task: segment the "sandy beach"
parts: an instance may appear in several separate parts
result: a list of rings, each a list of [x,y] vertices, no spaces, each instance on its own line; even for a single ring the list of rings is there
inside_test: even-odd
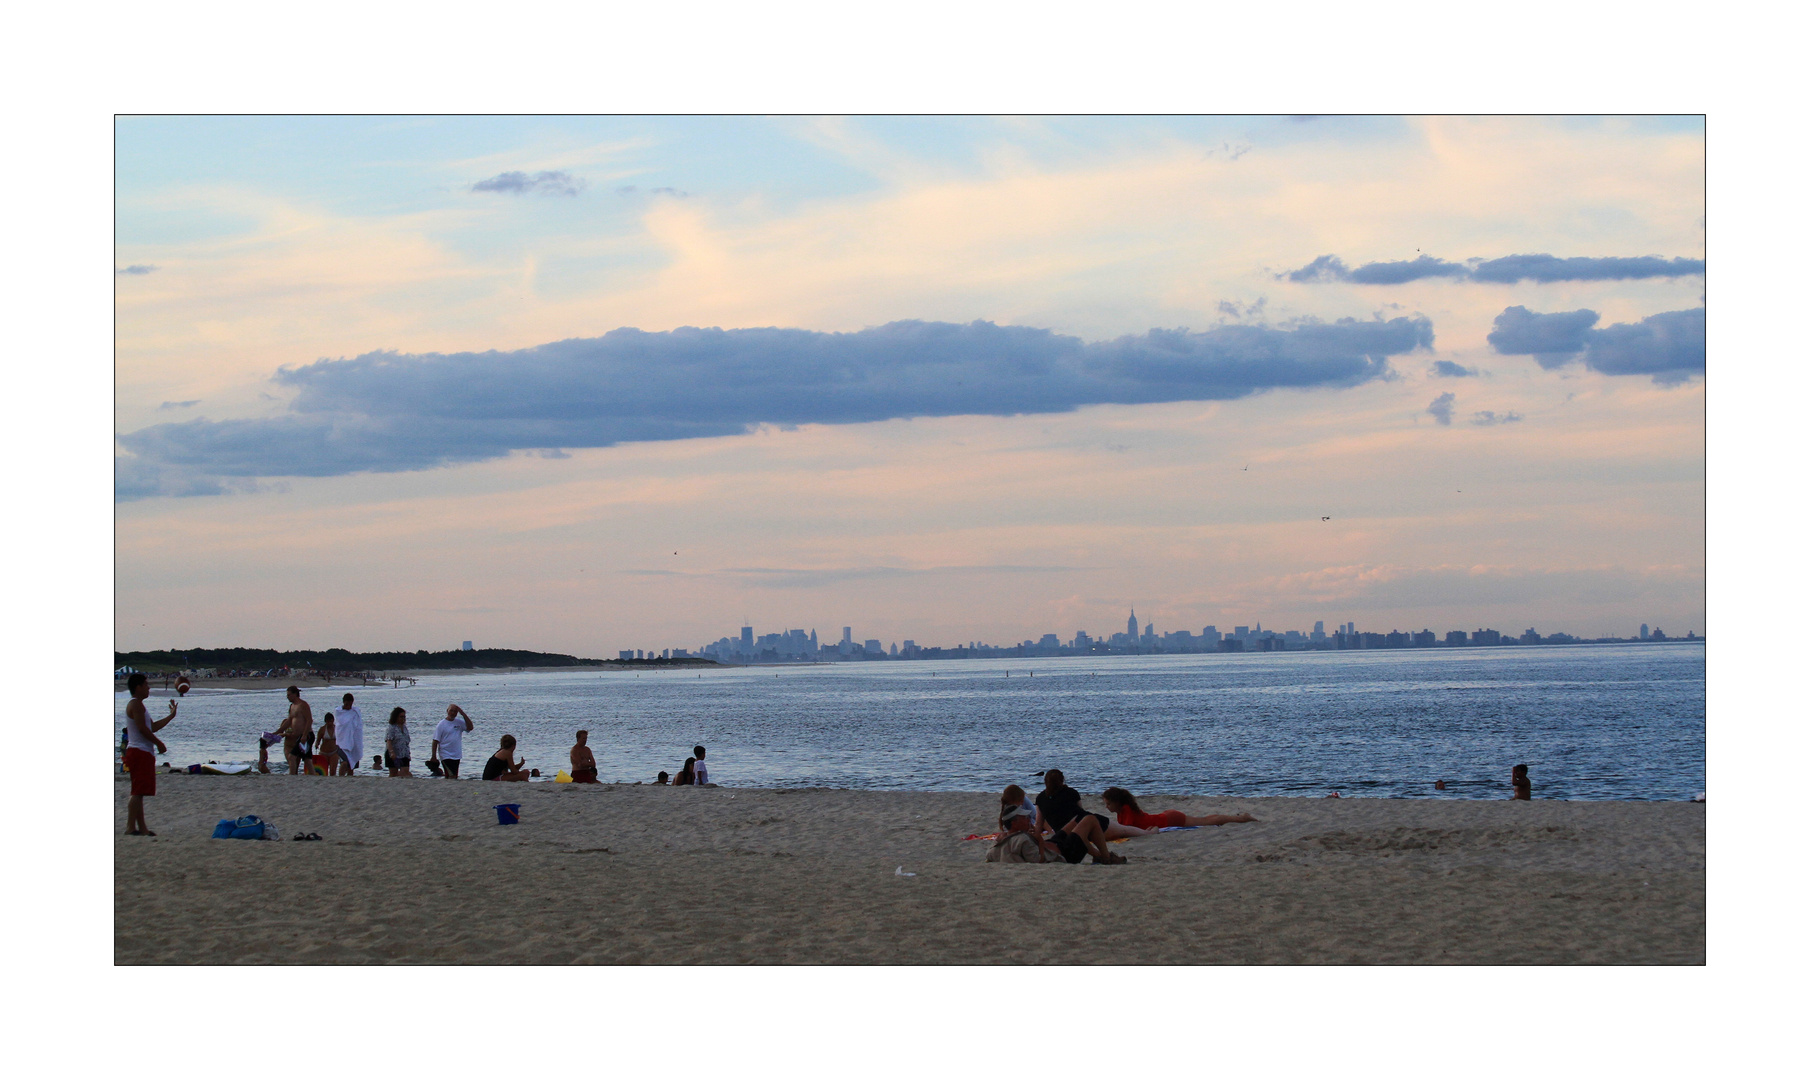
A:
[[[1140,837],[1114,846],[1128,866],[988,864],[986,842],[960,839],[992,828],[996,794],[454,782],[420,779],[161,775],[146,812],[157,837],[115,837],[117,964],[431,963],[1156,964],[1700,964],[1705,962],[1705,805],[1689,803],[1145,797],[1146,810],[1256,814],[1258,823]],[[285,842],[210,840],[217,819],[252,813],[276,824]],[[492,806],[521,803],[521,824],[498,826]],[[128,784],[115,780],[115,829],[122,828]],[[291,842],[297,832],[321,834],[323,842]]]

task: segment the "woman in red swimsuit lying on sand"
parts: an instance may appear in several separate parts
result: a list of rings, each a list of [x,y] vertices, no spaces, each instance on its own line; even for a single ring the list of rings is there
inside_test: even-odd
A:
[[[1219,826],[1231,823],[1254,822],[1255,818],[1249,814],[1190,816],[1178,810],[1168,810],[1155,814],[1145,814],[1130,792],[1120,787],[1110,787],[1104,792],[1102,798],[1107,809],[1113,812],[1121,825],[1148,830],[1166,827]]]

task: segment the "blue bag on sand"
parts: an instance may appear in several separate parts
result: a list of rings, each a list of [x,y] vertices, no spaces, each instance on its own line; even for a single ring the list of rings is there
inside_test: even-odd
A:
[[[213,832],[212,837],[216,839],[230,838],[235,828],[235,822],[232,820],[224,819],[219,821]]]
[[[266,832],[266,825],[258,816],[248,815],[237,819],[228,835],[230,838],[243,839],[264,839]]]

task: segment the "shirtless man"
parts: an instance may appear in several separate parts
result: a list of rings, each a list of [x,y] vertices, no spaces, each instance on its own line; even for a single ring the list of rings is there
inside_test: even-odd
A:
[[[155,734],[174,719],[177,711],[177,701],[169,701],[169,713],[161,721],[151,722],[143,703],[149,692],[149,684],[144,674],[135,672],[128,677],[128,687],[131,698],[126,708],[127,724],[127,744],[122,753],[122,762],[131,776],[131,785],[127,809],[126,835],[155,835],[145,823],[143,797],[155,795],[155,758],[153,752],[167,753],[166,746]]]
[[[294,685],[287,688],[286,695],[290,704],[286,720],[277,733],[283,736],[284,753],[289,766],[289,773],[296,776],[300,765],[304,765],[306,774],[314,739],[313,719],[309,704],[302,698],[298,687]]]
[[[588,731],[579,729],[576,733],[576,742],[571,751],[571,773],[574,781],[580,783],[598,783],[598,771],[594,757],[587,745]]]

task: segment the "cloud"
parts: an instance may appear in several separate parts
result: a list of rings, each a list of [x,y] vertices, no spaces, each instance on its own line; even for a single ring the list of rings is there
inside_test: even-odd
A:
[[[156,265],[146,264],[134,264],[122,268],[117,267],[114,272],[116,276],[125,275],[141,276],[150,274],[159,269]]]
[[[585,180],[562,171],[541,171],[529,174],[519,171],[501,173],[472,185],[472,191],[520,195],[531,194],[577,196],[586,185]]]
[[[1659,385],[1679,383],[1697,374],[1704,374],[1706,354],[1706,311],[1703,307],[1648,316],[1637,324],[1618,324],[1593,332],[1584,360],[1588,368],[1609,375],[1649,374]]]
[[[1705,274],[1705,260],[1681,258],[1666,259],[1658,256],[1628,257],[1580,257],[1560,258],[1545,254],[1512,255],[1489,260],[1471,259],[1459,264],[1424,254],[1413,260],[1366,263],[1354,269],[1334,255],[1322,255],[1301,268],[1278,275],[1279,279],[1297,283],[1340,282],[1374,285],[1395,285],[1430,277],[1447,277],[1463,281],[1510,284],[1525,280],[1541,283],[1572,281],[1606,281]]]
[[[226,494],[229,489],[219,479],[200,474],[193,470],[167,467],[141,457],[115,457],[115,497],[117,501],[130,501],[151,497],[183,497]]]
[[[1437,396],[1427,407],[1426,411],[1433,416],[1440,425],[1447,426],[1452,423],[1456,395],[1450,391]]]
[[[1476,426],[1492,426],[1518,422],[1522,420],[1521,415],[1511,412],[1507,412],[1501,416],[1491,411],[1479,411],[1472,414],[1469,421]]]
[[[122,447],[146,461],[214,476],[329,476],[356,472],[414,470],[532,450],[734,435],[764,424],[846,424],[919,417],[1064,413],[1086,406],[1234,399],[1278,389],[1345,388],[1389,377],[1388,357],[1433,347],[1430,321],[1417,315],[1386,320],[1301,321],[1280,326],[1224,325],[1201,331],[1167,328],[1095,343],[1033,327],[904,321],[844,334],[772,327],[728,330],[685,327],[663,333],[629,329],[507,352],[406,354],[379,352],[279,370],[273,381],[296,392],[288,413],[274,417],[163,423],[118,436]]]
[[[200,403],[200,399],[194,399],[183,401],[164,401],[157,407],[161,410],[172,410],[192,407]]]
[[[1544,368],[1560,367],[1585,348],[1588,333],[1599,319],[1598,313],[1589,309],[1547,314],[1535,313],[1523,306],[1511,306],[1494,319],[1494,327],[1487,340],[1497,352],[1509,355],[1532,354]]]
[[[1450,360],[1437,360],[1431,365],[1430,374],[1439,377],[1453,377],[1457,378],[1476,377],[1479,373],[1476,369],[1464,366]]]
[[[1606,281],[1701,275],[1705,274],[1705,260],[1683,258],[1666,259],[1656,256],[1634,257],[1582,257],[1560,258],[1544,254],[1508,256],[1487,261],[1476,261],[1471,274],[1472,280],[1482,282],[1513,283],[1524,280],[1542,283],[1569,281]]]
[[[623,195],[636,195],[642,192],[654,195],[665,195],[677,198],[690,198],[689,192],[673,187],[666,186],[646,189],[642,189],[635,185],[623,185],[615,188],[616,193]]]
[[[1497,317],[1487,340],[1501,354],[1531,354],[1542,367],[1553,369],[1578,358],[1589,369],[1607,375],[1649,375],[1659,385],[1676,385],[1706,371],[1706,313],[1704,308],[1658,313],[1633,324],[1617,324],[1601,329],[1592,329],[1599,316],[1590,310],[1540,315],[1518,305],[1507,309]]]

